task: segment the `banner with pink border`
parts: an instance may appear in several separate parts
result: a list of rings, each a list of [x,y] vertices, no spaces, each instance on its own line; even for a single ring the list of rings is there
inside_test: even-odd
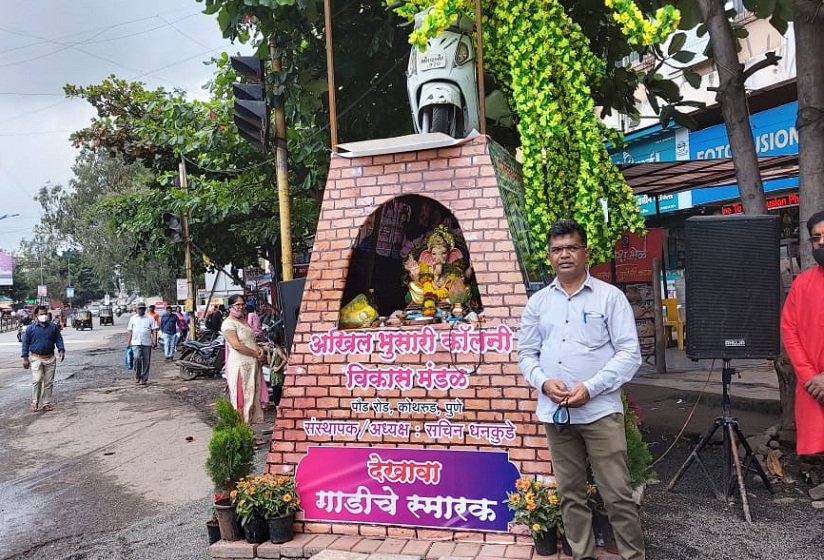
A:
[[[506,452],[438,449],[312,446],[297,466],[296,478],[306,521],[347,522],[500,532],[506,532],[513,515],[506,505],[507,491],[512,491],[519,473]]]

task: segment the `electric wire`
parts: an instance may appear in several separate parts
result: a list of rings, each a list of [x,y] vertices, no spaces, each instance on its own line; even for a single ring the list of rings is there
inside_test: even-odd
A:
[[[706,380],[704,384],[699,392],[695,402],[691,408],[684,423],[668,448],[655,460],[649,465],[648,470],[663,460],[678,442],[689,424],[694,413],[703,396],[713,374],[715,365],[715,360],[712,361],[711,367]]]

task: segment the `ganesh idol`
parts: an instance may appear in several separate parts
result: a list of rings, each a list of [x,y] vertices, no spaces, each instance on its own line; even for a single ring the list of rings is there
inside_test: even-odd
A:
[[[443,225],[439,225],[426,239],[424,249],[415,260],[411,252],[404,263],[404,267],[408,275],[408,291],[407,300],[410,305],[421,305],[424,315],[434,313],[436,307],[450,306],[452,304],[469,302],[477,291],[474,287],[473,271],[460,249],[456,247],[454,235]]]

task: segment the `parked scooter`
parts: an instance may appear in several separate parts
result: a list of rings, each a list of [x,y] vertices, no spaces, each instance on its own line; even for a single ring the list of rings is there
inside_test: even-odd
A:
[[[223,336],[219,336],[210,342],[201,342],[190,340],[186,340],[179,346],[181,353],[180,359],[175,362],[180,368],[179,373],[180,377],[185,380],[191,380],[203,375],[221,376],[225,361],[225,345]]]
[[[464,138],[474,129],[479,129],[480,113],[479,109],[475,51],[471,34],[474,28],[473,20],[462,14],[452,25],[437,37],[429,40],[427,51],[421,52],[415,45],[411,49],[407,73],[407,91],[416,133],[441,132],[456,138]],[[489,89],[484,102],[488,119],[504,126],[513,126],[512,114],[501,91]],[[414,29],[420,28],[429,10],[415,14]]]

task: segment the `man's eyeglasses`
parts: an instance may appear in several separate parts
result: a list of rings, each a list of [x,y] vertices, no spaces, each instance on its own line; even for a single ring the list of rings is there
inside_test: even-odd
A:
[[[811,235],[809,239],[810,243],[814,244],[821,243],[824,236],[820,235]]]
[[[579,251],[585,247],[579,244],[574,244],[570,245],[552,247],[549,249],[549,253],[556,256],[561,254],[565,251],[568,251],[573,254]]]
[[[556,429],[560,432],[567,426],[570,424],[570,414],[568,404],[568,398],[563,400],[553,415],[553,423]]]

